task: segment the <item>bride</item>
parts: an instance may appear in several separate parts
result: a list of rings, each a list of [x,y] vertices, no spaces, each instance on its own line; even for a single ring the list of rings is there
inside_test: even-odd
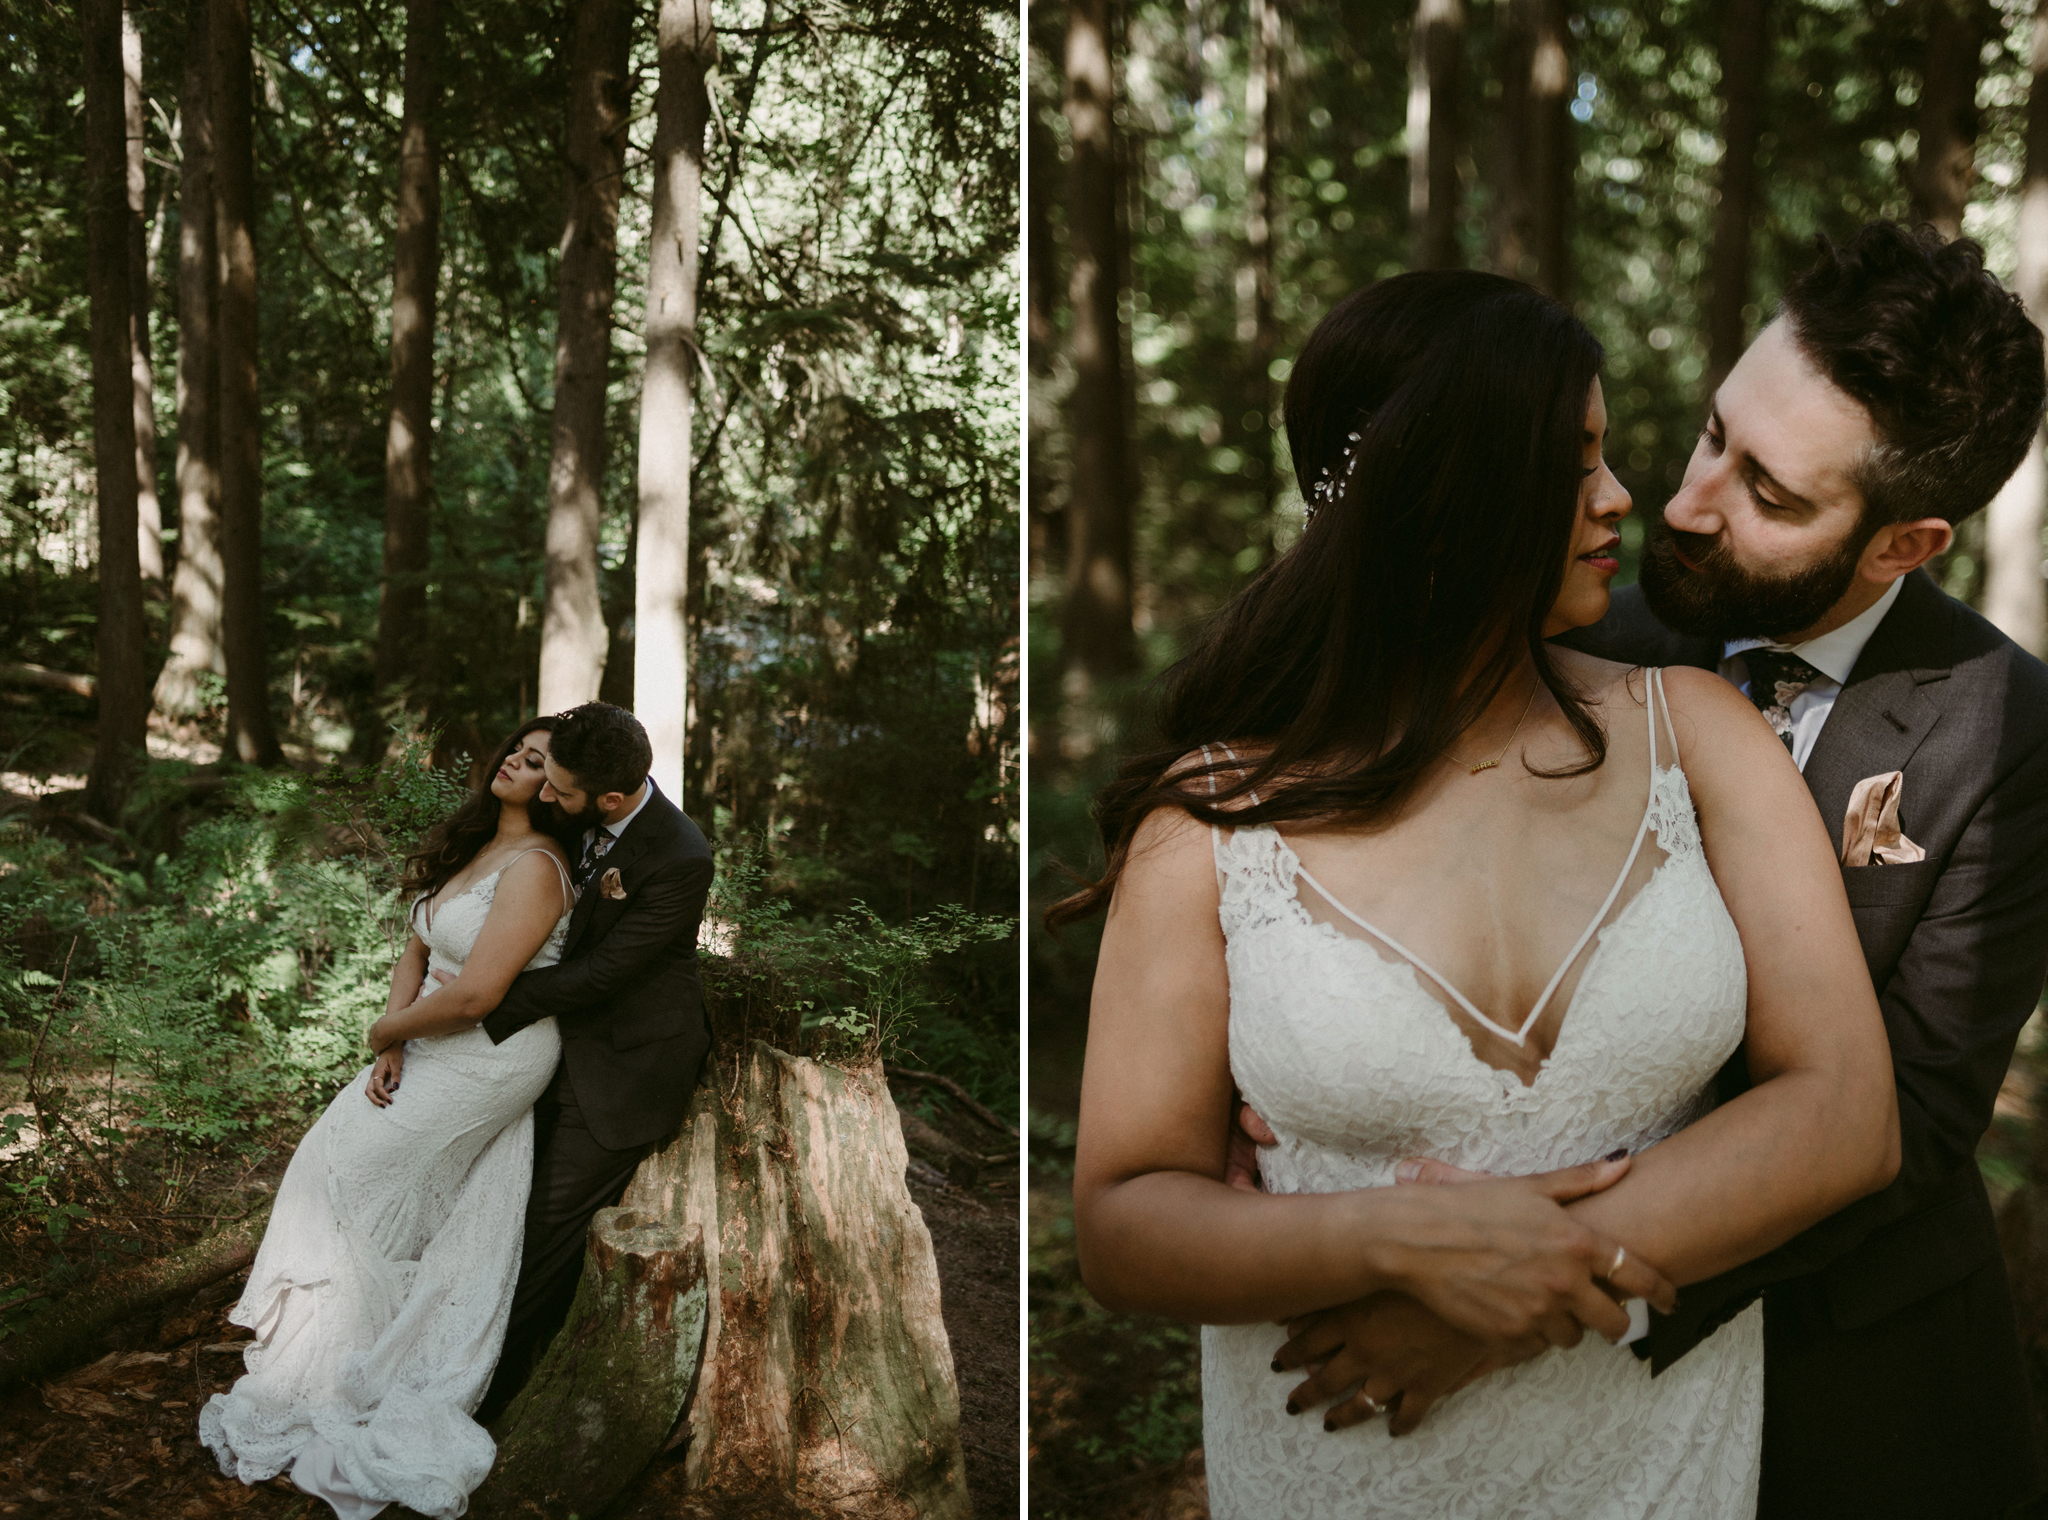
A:
[[[1890,1179],[1898,1162],[1888,1048],[1826,832],[1784,748],[1737,690],[1704,671],[1628,669],[1544,643],[1603,615],[1628,496],[1604,465],[1598,343],[1563,309],[1522,284],[1473,272],[1402,275],[1351,296],[1317,327],[1289,380],[1286,426],[1313,513],[1302,538],[1228,607],[1166,684],[1159,749],[1134,759],[1098,803],[1108,874],[1053,910],[1056,923],[1108,908],[1092,1000],[1074,1188],[1082,1273],[1101,1302],[1203,1321],[1205,1460],[1213,1514],[1232,1517],[1525,1517],[1530,1520],[1740,1517],[1754,1513],[1763,1386],[1760,1304],[1657,1378],[1620,1343],[1673,1289],[1751,1258]],[[1408,1313],[1415,1356],[1370,1363],[1333,1334],[1304,1351],[1272,1323],[1342,1304],[1351,1318]],[[1223,1181],[1235,1088],[1276,1131],[1259,1193]],[[1446,1187],[1390,1187],[1409,1157],[1517,1179]],[[1743,1040],[1754,1088],[1713,1109],[1712,1078]],[[1418,1368],[1463,1369],[1431,1386]]]
[[[395,1502],[428,1516],[458,1517],[496,1457],[492,1438],[472,1419],[502,1348],[517,1269],[533,1151],[532,1105],[553,1074],[561,1045],[551,1018],[494,1045],[480,1028],[392,1045],[341,1092],[300,1143],[282,1182],[266,1233],[231,1321],[256,1331],[242,1379],[203,1407],[198,1431],[226,1474],[252,1485],[288,1468],[297,1486],[325,1501],[342,1520],[363,1520]],[[553,814],[539,797],[553,719],[525,723],[498,752],[493,779],[431,834],[405,870],[413,933],[394,971],[386,1022],[441,985],[428,972],[449,971],[489,1010],[520,972],[558,959],[574,899],[560,845],[544,831]]]

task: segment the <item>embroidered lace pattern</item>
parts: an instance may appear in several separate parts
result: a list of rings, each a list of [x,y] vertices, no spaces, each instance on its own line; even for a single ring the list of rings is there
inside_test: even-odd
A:
[[[1680,1129],[1708,1106],[1713,1076],[1743,1035],[1747,983],[1741,945],[1707,865],[1682,768],[1656,764],[1661,680],[1649,677],[1652,747],[1645,829],[1663,855],[1614,916],[1600,916],[1555,1044],[1530,1083],[1486,1063],[1411,961],[1313,916],[1303,904],[1300,858],[1272,827],[1247,827],[1215,835],[1231,996],[1229,1055],[1238,1086],[1280,1137],[1260,1158],[1267,1188],[1280,1194],[1388,1186],[1400,1158],[1427,1155],[1478,1171],[1523,1174],[1581,1162],[1623,1147],[1636,1152]],[[1219,1520],[1426,1517],[1430,1520],[1713,1520],[1753,1515],[1761,1433],[1761,1308],[1753,1306],[1663,1375],[1595,1335],[1475,1384],[1439,1404],[1416,1432],[1393,1440],[1380,1420],[1328,1435],[1314,1413],[1288,1417],[1284,1398],[1300,1375],[1271,1373],[1269,1360],[1286,1333],[1271,1325],[1208,1327],[1203,1333],[1205,1451],[1211,1511]]]
[[[459,1517],[495,1459],[495,1444],[470,1415],[480,1401],[501,1350],[517,1271],[533,1153],[532,1105],[553,1074],[561,1046],[552,1018],[535,1023],[495,1047],[481,1028],[408,1042],[401,1084],[390,1107],[375,1107],[364,1096],[368,1067],[357,1073],[303,1139],[287,1170],[245,1291],[229,1318],[257,1332],[244,1357],[247,1374],[203,1407],[198,1431],[226,1474],[252,1484],[289,1469],[308,1447],[325,1456],[359,1502],[330,1498],[338,1513],[368,1515],[390,1502],[436,1517]],[[430,966],[460,974],[494,901],[502,868],[428,913],[416,903],[412,922],[430,949]],[[527,970],[558,961],[570,918],[565,913]]]

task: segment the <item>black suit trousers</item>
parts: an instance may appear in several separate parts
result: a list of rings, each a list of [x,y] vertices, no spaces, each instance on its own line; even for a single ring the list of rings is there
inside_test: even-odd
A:
[[[1765,1294],[1766,1336],[1763,1474],[1757,1520],[1998,1520],[2035,1491],[2034,1472],[2012,1456],[2030,1446],[2030,1399],[2005,1272],[1995,1257],[1958,1282],[1868,1325],[1837,1329],[1818,1280],[1810,1277],[1772,1286]]]
[[[598,1210],[616,1204],[643,1159],[659,1147],[659,1140],[621,1150],[605,1148],[591,1136],[563,1063],[535,1105],[535,1168],[525,1221],[521,1262],[504,1350],[483,1408],[493,1414],[522,1385],[532,1366],[565,1319],[573,1301],[591,1219]]]

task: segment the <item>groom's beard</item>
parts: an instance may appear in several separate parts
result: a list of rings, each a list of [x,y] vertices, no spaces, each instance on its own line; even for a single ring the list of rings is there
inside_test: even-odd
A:
[[[1779,638],[1815,625],[1839,602],[1853,580],[1867,535],[1854,530],[1824,560],[1782,578],[1762,575],[1742,567],[1721,539],[1673,531],[1660,520],[1648,526],[1638,577],[1649,607],[1664,624],[1684,634],[1722,639]],[[1676,551],[1682,550],[1697,572],[1679,562]]]

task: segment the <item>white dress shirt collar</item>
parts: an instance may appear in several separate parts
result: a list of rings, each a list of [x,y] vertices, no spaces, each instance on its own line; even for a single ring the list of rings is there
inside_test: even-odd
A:
[[[1798,645],[1786,646],[1769,639],[1749,638],[1730,640],[1724,644],[1723,660],[1759,647],[1784,649],[1812,666],[1838,684],[1845,684],[1864,648],[1902,592],[1902,577],[1893,583],[1872,606],[1839,628]]]

